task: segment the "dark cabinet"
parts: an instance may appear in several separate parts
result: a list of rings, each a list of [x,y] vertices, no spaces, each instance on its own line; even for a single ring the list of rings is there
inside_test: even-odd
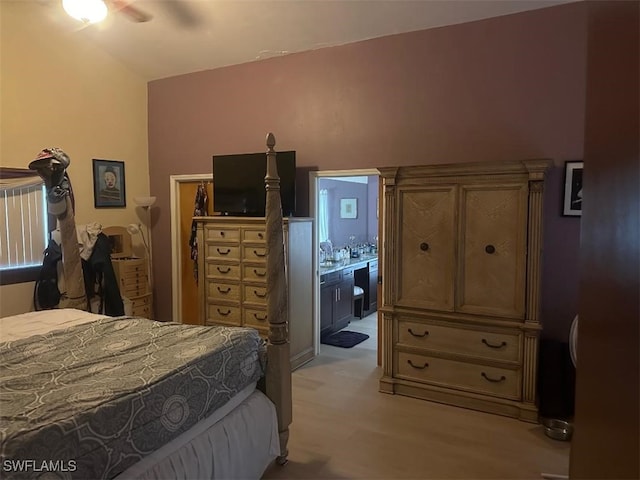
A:
[[[365,307],[368,302],[368,308],[365,309],[370,313],[371,313],[377,310],[377,298],[378,276],[378,261],[377,260],[369,262],[368,289],[365,289]]]
[[[353,290],[353,269],[346,269],[341,271],[329,273],[321,276],[321,291],[320,295],[321,305],[321,337],[325,337],[342,329],[347,326],[352,316]]]
[[[367,263],[364,267],[356,269],[354,272],[354,277],[355,285],[361,287],[364,291],[363,308],[365,315],[372,313],[377,310],[377,290],[378,268],[378,260],[376,259]],[[358,316],[358,311],[353,313]]]

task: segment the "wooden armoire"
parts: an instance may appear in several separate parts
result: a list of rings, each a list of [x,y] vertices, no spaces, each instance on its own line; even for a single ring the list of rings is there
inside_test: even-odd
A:
[[[381,390],[514,417],[534,422],[538,419],[536,398],[537,355],[541,325],[539,315],[539,289],[541,269],[542,205],[544,174],[551,160],[527,160],[501,163],[496,162],[380,168],[383,193],[382,263],[383,271],[381,312],[383,344]]]

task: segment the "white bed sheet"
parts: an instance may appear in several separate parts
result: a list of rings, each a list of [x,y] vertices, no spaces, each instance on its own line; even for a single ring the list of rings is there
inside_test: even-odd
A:
[[[37,311],[13,316],[0,318],[0,341],[13,341],[33,335],[41,335],[57,329],[62,329],[81,324],[90,322],[105,317],[105,315],[96,314],[75,309],[54,309],[50,310]]]
[[[117,480],[145,479],[259,479],[267,467],[280,453],[275,405],[260,391],[256,389],[255,382],[244,389],[214,413],[117,476]],[[66,328],[104,318],[104,315],[72,309],[53,309],[0,318],[0,342],[13,341],[33,335],[40,335],[58,329]]]

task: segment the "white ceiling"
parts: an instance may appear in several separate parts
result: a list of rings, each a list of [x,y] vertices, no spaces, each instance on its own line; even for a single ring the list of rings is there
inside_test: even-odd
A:
[[[146,79],[151,80],[241,63],[297,52],[338,45],[393,34],[461,23],[557,5],[575,0],[135,0],[132,5],[151,14],[154,19],[145,23],[134,23],[121,13],[109,16],[104,23],[84,27],[62,13],[61,0],[40,0],[44,11],[63,28],[77,30],[77,35],[94,41]]]

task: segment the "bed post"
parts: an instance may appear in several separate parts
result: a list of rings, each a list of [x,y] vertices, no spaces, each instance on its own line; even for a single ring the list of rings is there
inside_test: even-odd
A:
[[[289,429],[292,419],[291,373],[290,364],[290,348],[288,336],[288,313],[283,232],[283,224],[280,194],[280,181],[277,170],[274,134],[269,133],[266,140],[267,150],[267,170],[265,179],[266,199],[267,272],[267,316],[269,323],[269,331],[267,351],[268,359],[266,381],[266,394],[275,405],[278,419],[278,427],[280,443],[280,455],[276,462],[281,465],[287,463]]]

